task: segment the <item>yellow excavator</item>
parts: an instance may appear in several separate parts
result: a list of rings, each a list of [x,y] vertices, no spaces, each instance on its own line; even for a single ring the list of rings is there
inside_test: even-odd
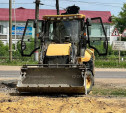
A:
[[[94,58],[95,60],[94,51],[98,52],[98,56],[107,55],[108,46],[108,42],[105,30],[102,21],[101,17],[91,18],[86,18],[86,16],[82,14],[74,14],[69,11],[61,15],[51,15],[43,16],[43,20],[33,20],[27,19],[26,25],[23,36],[21,42],[21,52],[22,56],[32,56],[32,54],[39,50],[39,63],[31,65],[23,65],[21,69],[21,74],[17,86],[18,91],[22,93],[24,92],[53,93],[68,93],[87,94],[91,91],[94,84]],[[33,32],[36,27],[36,23],[38,23],[38,27],[39,33],[38,32],[39,46],[36,48],[34,48],[34,38],[32,38]],[[30,30],[32,27],[32,36]],[[102,32],[102,36],[98,35]]]

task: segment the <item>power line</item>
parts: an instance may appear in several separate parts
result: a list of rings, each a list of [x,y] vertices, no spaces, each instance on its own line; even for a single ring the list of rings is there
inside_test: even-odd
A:
[[[118,4],[123,5],[119,3],[108,3],[96,2],[87,2],[81,1],[77,1],[71,0],[73,1],[69,0],[62,0],[63,1],[69,2],[68,1],[70,2],[77,3],[89,4],[100,5],[106,6],[117,7],[122,7],[118,5],[119,6],[112,5],[108,5],[111,4],[116,4],[117,5]]]
[[[69,0],[60,0],[63,1],[76,2],[87,3],[91,3],[96,4],[94,3],[106,4],[117,4],[120,5],[118,4],[123,5],[121,3],[117,3],[113,2],[115,3],[103,2],[89,2],[81,1]]]
[[[112,4],[120,5],[118,4],[123,5],[120,3],[113,3],[101,2],[89,2],[81,1],[69,0],[62,0],[60,1],[65,1],[69,2],[67,1],[71,2],[75,2],[86,3],[97,4],[95,3],[102,4],[111,4],[114,5]],[[35,4],[33,3],[14,3],[17,4]],[[8,3],[0,3],[1,4],[10,4]],[[56,0],[52,0],[54,1]]]
[[[95,3],[104,4],[112,4],[113,5],[114,4],[119,5],[123,5],[123,3],[119,3],[115,2],[117,3],[113,2],[114,3],[110,2],[112,3],[106,2],[91,2],[79,1],[75,0],[77,1],[73,0],[59,0],[61,1],[65,1],[69,2],[67,1],[71,2],[75,2],[86,3],[97,4]],[[54,1],[56,0],[52,0]]]
[[[35,4],[33,3],[14,3],[17,4]],[[57,6],[49,5],[44,4],[44,6],[55,7]],[[1,4],[10,4],[8,3],[0,3]],[[60,7],[61,9],[65,9],[66,8]]]
[[[50,7],[56,8],[56,6],[55,5],[47,5],[47,4],[44,4],[44,6],[49,6]],[[34,3],[15,3],[15,4],[34,4]],[[70,1],[70,0],[62,0],[62,1],[68,1],[71,2],[75,0]],[[60,9],[63,9],[63,10],[66,9],[66,8],[63,7],[60,7]],[[9,4],[9,3],[3,3],[3,4]],[[76,2],[80,2],[80,1],[76,1]],[[89,2],[86,2],[89,3]],[[104,15],[107,16],[107,15]],[[84,2],[84,3],[86,3]],[[81,1],[82,2],[82,1]],[[1,4],[1,3],[0,4]],[[40,6],[41,7],[41,6]],[[94,12],[95,13],[95,12]],[[97,14],[97,13],[96,13]]]
[[[43,4],[46,6],[55,7],[57,6],[49,5]],[[58,8],[63,9],[64,9],[66,8],[60,7]]]
[[[97,2],[87,2],[81,1],[69,0],[61,0],[64,1],[68,2],[69,1],[69,2],[78,3],[88,4],[99,5],[108,6],[115,7],[120,7],[122,6],[119,6],[119,4],[121,5],[123,4],[118,3],[109,3]],[[14,3],[17,4],[35,4],[33,3]],[[55,7],[55,6],[43,4],[46,6]],[[8,3],[0,3],[1,4],[10,4]],[[109,5],[111,4],[116,4],[116,5]],[[63,9],[65,8],[61,7],[59,7]],[[117,5],[118,4],[118,5],[118,6]]]
[[[17,4],[35,4],[33,3],[14,3]],[[8,3],[0,3],[1,4],[10,4]]]

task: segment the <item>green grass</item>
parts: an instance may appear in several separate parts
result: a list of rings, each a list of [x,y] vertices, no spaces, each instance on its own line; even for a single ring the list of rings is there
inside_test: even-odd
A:
[[[22,59],[13,59],[11,63],[9,60],[10,59],[0,59],[0,65],[6,65],[17,66],[21,66],[27,64],[37,64],[39,62],[36,62],[30,59],[20,60]]]
[[[121,61],[119,65],[119,63],[118,60],[105,60],[101,59],[103,60],[97,60],[96,58],[95,63],[95,67],[100,68],[126,68],[126,61]]]
[[[120,65],[118,62],[118,57],[114,56],[110,56],[106,57],[100,57],[95,59],[95,67],[100,68],[126,68],[126,60],[120,62]],[[11,65],[20,66],[26,64],[36,64],[39,62],[35,62],[33,59],[33,57],[31,58],[32,57],[26,58],[22,57],[18,59],[13,59],[12,63],[11,61],[10,63],[9,59],[0,59],[0,65]]]
[[[91,96],[92,95],[101,96],[111,96],[122,97],[126,97],[126,89],[118,88],[111,88],[105,89],[107,88],[101,88],[93,87],[92,92]]]
[[[120,65],[117,60],[113,61],[115,60],[95,60],[95,67],[100,68],[126,68],[126,61],[122,62],[121,60]],[[26,64],[36,64],[39,62],[36,62],[33,60],[29,58],[29,59],[22,60],[20,59],[13,59],[11,63],[9,60],[10,59],[0,59],[0,65],[14,65],[12,66],[16,65],[14,66],[20,66]]]

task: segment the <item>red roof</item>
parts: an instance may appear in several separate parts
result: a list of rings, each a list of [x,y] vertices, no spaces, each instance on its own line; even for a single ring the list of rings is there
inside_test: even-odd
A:
[[[16,10],[16,20],[19,21],[26,21],[28,19],[34,19],[35,17],[35,10],[33,9],[26,9],[22,7],[18,8]],[[86,15],[87,18],[96,17],[101,17],[103,21],[103,23],[110,23],[109,19],[111,15],[111,12],[109,11],[82,11],[81,9],[80,14],[82,14]],[[8,21],[9,19],[9,9],[5,8],[0,8],[0,21]],[[39,13],[40,13],[39,19],[42,19],[42,16],[47,15],[56,15],[56,10],[52,9],[40,9]],[[14,13],[14,11],[12,8],[12,20],[14,20],[14,15],[13,17]],[[66,11],[61,10],[60,13],[64,12]]]

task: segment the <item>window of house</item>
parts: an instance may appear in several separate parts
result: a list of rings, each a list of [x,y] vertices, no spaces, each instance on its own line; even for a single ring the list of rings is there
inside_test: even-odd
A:
[[[3,25],[0,25],[0,34],[3,34]]]

